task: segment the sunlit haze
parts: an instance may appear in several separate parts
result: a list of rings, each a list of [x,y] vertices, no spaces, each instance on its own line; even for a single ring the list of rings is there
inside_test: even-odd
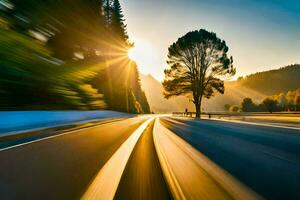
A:
[[[129,48],[128,54],[129,58],[137,63],[139,67],[140,72],[145,74],[152,73],[151,68],[150,66],[153,65],[153,62],[158,61],[159,57],[156,51],[156,48],[146,40],[142,40],[137,38],[135,39],[134,40],[134,48],[133,46],[130,50]]]
[[[121,0],[130,37],[136,44],[136,48],[132,56],[136,59],[142,73],[151,74],[160,81],[164,76],[163,71],[166,66],[166,56],[169,45],[176,41],[178,37],[184,35],[187,31],[204,28],[210,31],[216,32],[218,36],[226,41],[230,49],[230,53],[234,59],[234,64],[237,69],[237,74],[235,77],[269,69],[278,68],[286,65],[300,62],[300,26],[295,25],[299,24],[300,16],[300,4],[295,0],[289,0],[285,1],[273,0],[260,1],[250,0],[241,1],[235,0],[229,2],[222,0],[205,1],[201,0],[166,0],[162,1],[158,0],[149,1],[131,0]]]

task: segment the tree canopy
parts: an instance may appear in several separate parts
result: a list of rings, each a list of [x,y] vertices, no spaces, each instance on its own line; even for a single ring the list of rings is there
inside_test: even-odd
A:
[[[255,111],[255,106],[256,106],[252,100],[251,98],[244,98],[241,104],[241,108],[243,112],[248,112]]]
[[[129,59],[126,53],[130,45],[126,29],[125,20],[119,0],[32,0],[28,1],[20,0],[10,0],[0,5],[0,101],[0,109],[81,109],[85,110],[106,108],[119,111],[141,113],[149,113],[150,109],[145,95],[141,88],[137,65]]]
[[[286,111],[284,112],[291,111],[300,111],[300,88],[296,89],[298,90],[293,91],[289,91],[286,93],[281,93],[277,95],[266,96],[265,98],[261,100],[261,103],[257,104],[253,102],[251,98],[247,97],[242,100],[241,105],[241,111],[246,112],[279,112]],[[225,104],[226,105],[223,105],[227,107],[231,105]]]
[[[278,103],[277,100],[270,98],[266,97],[268,98],[266,98],[263,100],[263,104],[267,109],[270,113],[274,112]]]
[[[169,65],[169,68],[165,70],[165,78],[163,82],[164,91],[164,96],[168,98],[175,96],[183,95],[191,97],[196,109],[196,116],[200,117],[202,97],[208,98],[212,97],[216,92],[224,94],[224,84],[223,79],[228,78],[235,74],[235,69],[233,66],[233,59],[227,55],[228,51],[228,48],[225,41],[218,38],[215,33],[200,29],[202,30],[193,31],[188,33],[179,39],[169,47],[167,64]]]

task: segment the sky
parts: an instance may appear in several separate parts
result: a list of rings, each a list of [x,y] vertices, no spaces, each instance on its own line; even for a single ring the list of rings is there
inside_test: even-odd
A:
[[[205,29],[216,33],[218,37],[226,41],[229,48],[229,54],[233,56],[234,62],[237,72],[235,78],[256,72],[282,67],[291,64],[300,63],[300,0],[186,0],[121,0],[122,5],[130,38],[135,44],[135,50],[132,50],[132,56],[138,64],[141,73],[146,74],[150,74],[160,81],[164,78],[164,70],[167,66],[166,59],[168,47],[180,37],[193,30]]]

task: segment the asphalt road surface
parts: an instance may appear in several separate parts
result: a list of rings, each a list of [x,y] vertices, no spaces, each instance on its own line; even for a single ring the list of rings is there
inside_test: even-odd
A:
[[[83,194],[89,185],[91,181],[105,163],[120,146],[143,121],[147,120],[144,118],[134,118],[102,125],[72,133],[51,138],[10,149],[0,152],[0,199],[79,199]]]
[[[134,149],[126,167],[118,188],[115,199],[129,199],[133,200],[137,199],[150,200],[158,200],[171,199],[171,196],[169,192],[165,181],[163,175],[158,158],[156,154],[152,135],[154,122],[152,122],[147,128],[139,140]]]
[[[123,199],[127,200],[150,199],[258,199],[261,197],[267,199],[300,199],[300,130],[293,129],[205,120],[194,120],[182,118],[162,117],[158,120],[149,115],[131,118],[82,129],[52,136],[27,139],[25,143],[18,144],[8,149],[0,149],[0,199],[96,199]]]
[[[296,130],[292,129],[273,127],[268,127],[236,123],[218,121],[200,120],[195,120],[179,118],[165,118],[161,120],[164,125],[204,154],[213,161],[263,197],[267,199],[289,200],[290,199],[300,199],[300,129]]]

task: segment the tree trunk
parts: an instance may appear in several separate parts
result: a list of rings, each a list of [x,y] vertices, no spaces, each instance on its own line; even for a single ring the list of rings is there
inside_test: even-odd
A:
[[[196,118],[201,118],[201,108],[202,96],[199,97],[195,96],[194,97],[194,103],[196,111]]]
[[[197,102],[199,103],[195,103],[196,113],[196,118],[201,118],[201,102]]]

